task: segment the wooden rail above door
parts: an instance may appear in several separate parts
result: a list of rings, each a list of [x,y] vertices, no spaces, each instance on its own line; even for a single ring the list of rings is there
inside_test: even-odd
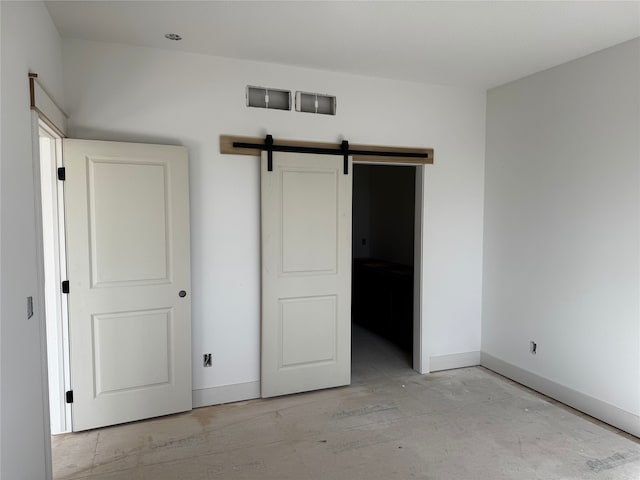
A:
[[[354,163],[388,163],[411,165],[434,164],[433,148],[418,148],[383,146],[349,144],[349,150],[364,152],[376,152],[368,155],[356,153],[352,154]],[[220,135],[220,153],[225,154],[260,156],[262,149],[241,148],[234,146],[234,143],[255,144],[264,144],[265,138],[225,135]],[[273,139],[273,147],[282,146],[305,148],[332,149],[338,150],[342,147],[340,143],[335,143]],[[406,157],[398,156],[404,153],[409,155]],[[424,155],[420,157],[410,156],[417,154]],[[385,152],[389,153],[389,156],[384,156]]]

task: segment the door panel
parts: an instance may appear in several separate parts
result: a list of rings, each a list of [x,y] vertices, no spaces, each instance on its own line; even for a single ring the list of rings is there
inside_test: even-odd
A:
[[[96,387],[96,393],[98,397],[105,394],[166,384],[170,381],[170,361],[167,346],[171,340],[171,309],[151,310],[113,314],[94,315],[92,324],[95,363],[94,372]],[[149,350],[156,353],[142,358],[138,353],[141,345],[146,345]],[[132,369],[129,363],[131,358],[136,358],[136,366]],[[115,351],[119,351],[118,357],[111,354]]]
[[[301,171],[290,169],[282,171],[282,274],[316,273],[323,272],[335,274],[337,258],[337,189],[338,171]]]
[[[77,431],[163,415],[191,409],[192,388],[191,375],[191,324],[189,295],[180,298],[179,291],[190,291],[189,215],[188,192],[188,156],[184,147],[76,140],[64,140],[64,163],[66,168],[65,201],[68,254],[71,379],[74,395],[72,407],[73,430]]]
[[[298,298],[280,300],[280,336],[282,340],[282,358],[280,364],[281,369],[291,367],[317,365],[336,361],[337,353],[336,349],[338,342],[336,336],[338,328],[337,305],[337,296],[324,296],[322,297]]]
[[[89,203],[92,283],[93,287],[135,282],[169,282],[167,241],[170,236],[166,194],[167,173],[165,165],[144,164],[109,160],[93,159],[88,164],[89,190],[90,194]]]
[[[273,172],[267,171],[266,153],[262,159],[262,396],[267,397],[350,384],[350,364],[351,332],[350,328],[351,288],[351,175],[343,174],[343,158],[339,156],[273,153]]]

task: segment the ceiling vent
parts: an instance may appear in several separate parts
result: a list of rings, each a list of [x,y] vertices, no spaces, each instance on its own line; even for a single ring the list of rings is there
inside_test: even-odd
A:
[[[284,110],[291,110],[291,91],[259,87],[251,86],[247,86],[246,98],[248,107]]]
[[[336,97],[328,95],[322,94],[303,92],[298,91],[296,94],[296,111],[302,112],[322,114],[332,115],[336,115]]]

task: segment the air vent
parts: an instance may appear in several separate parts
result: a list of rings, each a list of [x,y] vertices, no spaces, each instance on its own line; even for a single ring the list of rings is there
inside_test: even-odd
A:
[[[328,95],[303,92],[298,91],[296,94],[296,110],[300,112],[315,113],[319,114],[336,115],[336,97]]]
[[[247,101],[247,106],[251,107],[284,110],[291,110],[291,91],[275,89],[261,87],[247,86],[247,91],[246,95]]]

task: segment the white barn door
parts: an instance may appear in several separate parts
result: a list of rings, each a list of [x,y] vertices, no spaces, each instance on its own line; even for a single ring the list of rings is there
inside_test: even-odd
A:
[[[285,153],[273,152],[273,171],[267,171],[267,152],[262,155],[261,171],[262,219],[262,339],[261,380],[262,398],[349,384],[351,371],[351,244],[352,212],[352,166],[349,158],[348,175],[343,172],[343,156]]]
[[[183,147],[80,140],[64,140],[63,151],[66,180],[64,184],[69,288],[69,320],[71,383],[73,391],[72,416],[73,431],[77,431],[148,418],[192,409],[188,163],[187,149]]]

